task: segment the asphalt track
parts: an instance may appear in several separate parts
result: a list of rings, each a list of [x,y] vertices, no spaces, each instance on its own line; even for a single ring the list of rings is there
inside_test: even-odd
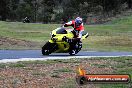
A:
[[[0,63],[5,62],[14,62],[21,61],[36,60],[40,60],[55,59],[63,59],[78,58],[82,58],[97,57],[113,57],[128,56],[132,56],[132,52],[105,52],[89,51],[82,51],[77,54],[78,55],[72,56],[71,56],[67,53],[54,53],[47,56],[44,56],[42,55],[40,50],[0,50]]]

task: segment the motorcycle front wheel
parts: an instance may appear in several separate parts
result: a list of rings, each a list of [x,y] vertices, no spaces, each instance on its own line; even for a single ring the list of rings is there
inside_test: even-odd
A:
[[[54,43],[47,42],[42,48],[42,54],[44,55],[48,55],[55,51],[57,49],[57,45],[58,44]]]

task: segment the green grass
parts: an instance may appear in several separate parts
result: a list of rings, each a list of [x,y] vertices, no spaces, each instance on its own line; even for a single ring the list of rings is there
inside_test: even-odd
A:
[[[43,72],[43,71],[38,71],[35,69],[36,67],[40,67],[41,66],[43,68],[44,66],[55,64],[57,65],[57,64],[73,64],[73,67],[77,61],[77,65],[81,64],[83,66],[83,64],[87,62],[89,64],[89,63],[91,64],[90,67],[87,67],[90,68],[91,67],[94,68],[104,69],[103,68],[111,68],[113,70],[109,72],[106,70],[104,73],[106,74],[129,74],[132,80],[132,70],[131,67],[132,67],[132,57],[108,57],[107,59],[106,57],[93,58],[84,58],[84,59],[78,59],[77,57],[76,59],[68,59],[68,60],[48,60],[48,61],[21,61],[21,62],[17,62],[17,63],[2,63],[0,64],[0,69],[19,68],[19,69],[23,69],[23,72],[25,68],[26,70],[25,70],[26,72],[32,72],[32,75],[36,77],[40,76],[40,77],[47,77],[47,76],[53,77],[53,78],[58,79],[58,78],[63,78],[61,77],[61,74],[67,74],[75,73],[75,69],[69,68],[68,67],[61,67],[59,68],[57,67],[55,69],[53,69],[50,72],[48,72],[48,74],[46,72]],[[87,88],[87,86],[97,86],[95,88],[97,87],[97,88],[132,88],[130,86],[132,86],[132,82],[128,83],[128,84],[113,84],[112,82],[111,84],[92,84],[92,85],[89,84],[88,85],[85,85],[80,88]],[[77,87],[77,83],[76,84],[75,77],[72,77],[72,78],[67,78],[67,79],[65,79],[65,81],[64,80],[62,85],[59,85],[60,88],[76,88]],[[2,79],[4,77],[0,76],[0,79]],[[31,66],[29,70],[28,67]],[[101,63],[97,63],[97,62],[101,62]],[[96,62],[96,64],[93,64],[94,63]],[[90,63],[90,62],[93,62],[93,63]],[[78,67],[78,66],[75,66],[75,67]],[[46,70],[49,68],[45,69]],[[85,65],[87,65],[86,63]],[[32,69],[31,67],[33,67]],[[102,71],[100,71],[102,73]]]
[[[7,66],[12,67],[17,67],[17,68],[21,67],[25,67],[27,66],[21,63],[13,63],[15,64],[10,64]]]
[[[50,76],[56,78],[61,78],[60,75],[60,73],[59,72],[54,70],[54,71],[50,73]]]
[[[107,24],[97,25],[85,25],[85,30],[88,31],[90,36],[85,40],[83,42],[83,50],[88,50],[105,51],[132,51],[132,16],[127,16],[125,17],[116,19]],[[35,45],[37,46],[29,47],[17,45],[16,46],[10,45],[3,44],[5,45],[0,45],[0,49],[31,49],[35,47],[37,48],[35,49],[40,49],[43,45],[44,43],[50,39],[50,32],[61,25],[62,24],[48,24],[32,23],[26,24],[28,23],[14,22],[6,22],[0,21],[0,36],[5,37],[6,37],[23,40],[34,42],[38,43]]]
[[[131,21],[132,16],[124,16],[126,17],[122,17],[114,20],[109,23],[114,24],[124,24],[131,25],[132,21],[132,19]]]
[[[113,74],[129,74],[132,80],[132,68],[131,70],[132,61],[132,57],[115,57],[117,58],[113,57],[115,58],[108,58],[112,61],[114,61],[118,63],[116,64],[110,64],[112,63],[106,64],[109,68],[111,66],[112,67],[116,70],[113,71]],[[126,84],[117,83],[113,84],[104,84],[100,85],[101,87],[102,88],[131,88],[132,86],[132,81],[130,83]],[[103,58],[99,58],[97,59],[101,59]]]
[[[91,64],[91,66],[92,66],[100,68],[105,68],[105,67],[109,68],[109,67],[113,68],[113,72],[108,74],[129,74],[132,80],[132,68],[131,70],[132,62],[132,57],[108,57],[110,58],[103,57],[99,57],[101,58],[95,58],[85,59],[81,59],[82,61],[85,60],[92,60],[94,63],[94,60],[104,60],[107,62],[104,64],[99,64],[101,63],[97,64]],[[105,83],[101,84],[91,84],[97,87],[94,88],[98,87],[96,88],[131,88],[132,86],[132,82],[128,83],[121,83],[123,84],[119,83],[109,83],[103,84]],[[70,88],[72,85],[72,87],[76,87],[76,83],[74,83],[75,78],[74,80],[73,78],[70,82],[69,79],[67,79],[67,82],[62,86],[60,87],[62,88]],[[89,84],[85,85],[84,85],[80,88],[87,88],[87,86],[91,85]],[[110,63],[110,62],[114,62],[115,63]],[[65,86],[65,84],[67,84],[66,87]]]
[[[79,88],[74,84],[76,84],[75,79],[68,78],[70,79],[67,79],[66,83],[65,83],[61,86],[58,88]]]
[[[36,71],[31,74],[34,76],[46,76],[46,74],[42,72],[36,72]]]
[[[0,64],[0,68],[5,68],[7,66],[4,64]]]
[[[107,67],[107,65],[101,64],[90,64],[93,66],[97,66],[98,68],[102,68]]]
[[[42,24],[37,24],[33,23],[29,24],[25,24],[16,22],[0,22],[1,25],[0,26],[1,30],[0,28],[0,36],[13,37],[13,38],[22,39],[30,41],[44,41],[46,38],[48,41],[47,37],[50,37],[49,33],[51,33],[49,32],[57,27],[56,25],[51,26]]]
[[[48,65],[46,64],[50,65],[49,64],[62,63],[78,63],[82,62],[78,59],[72,58],[74,59],[67,59],[69,60],[62,59],[50,60],[42,61],[38,60],[34,61],[20,61],[18,62],[25,65],[34,63],[35,65],[40,64]],[[3,68],[3,65],[2,66]]]
[[[104,60],[106,61],[105,64],[99,64],[101,63],[95,64],[91,64],[92,68],[94,65],[94,67],[103,68],[107,68],[105,67],[109,68],[109,67],[113,68],[113,71],[110,73],[103,72],[106,74],[129,74],[132,80],[132,68],[131,70],[132,62],[132,57],[110,57],[108,58],[104,57],[100,57],[98,58],[93,58],[87,59],[89,58],[83,59],[80,60],[82,61],[86,60],[84,61],[90,60],[94,62],[95,61],[100,60]],[[93,88],[97,88],[95,87],[100,88],[131,88],[132,86],[132,81],[129,83],[109,83],[103,84],[105,83],[101,84],[87,84],[80,87],[83,88],[87,88],[89,86],[93,86],[91,85],[96,86]],[[67,79],[65,83],[64,84],[59,87],[61,88],[76,88],[77,86],[76,82],[75,84],[75,79],[73,78],[71,79]],[[115,63],[112,63],[113,62]]]
[[[71,69],[67,68],[60,68],[62,69],[53,70],[56,72],[73,72]]]
[[[22,68],[27,66],[26,65],[22,63],[18,63],[20,62],[16,63],[9,63],[5,64],[3,63],[0,64],[0,68],[5,68],[7,67],[16,68],[14,67],[18,68]]]

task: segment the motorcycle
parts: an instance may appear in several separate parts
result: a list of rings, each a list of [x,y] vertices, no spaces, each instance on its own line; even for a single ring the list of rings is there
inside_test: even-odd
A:
[[[63,39],[66,37],[70,39],[72,39],[74,37],[73,30],[75,29],[70,29],[62,27],[58,27],[60,28],[57,28],[50,33],[51,37],[51,39],[47,42],[46,43],[42,48],[42,54],[44,55],[48,55],[54,52],[55,53],[69,53],[71,55],[75,55],[76,54],[81,50],[82,46],[82,42],[81,41],[77,43],[75,45],[75,53],[73,54],[70,48],[71,48],[71,46],[67,41],[66,43]],[[85,30],[82,35],[82,36],[81,40],[82,40],[86,39],[89,35],[87,31],[86,33]]]
[[[30,23],[30,21],[28,17],[27,16],[24,20],[23,18],[23,23]]]

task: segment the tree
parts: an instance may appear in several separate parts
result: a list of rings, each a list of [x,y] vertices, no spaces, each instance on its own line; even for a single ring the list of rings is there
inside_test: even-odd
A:
[[[43,0],[41,3],[42,7],[42,11],[43,19],[43,23],[47,23],[50,22],[52,14],[54,13],[53,9],[55,4],[54,1],[55,0]]]
[[[17,20],[17,14],[18,16],[17,12],[16,12],[19,5],[19,0],[8,0],[7,7],[8,5],[7,9],[8,7],[8,14],[7,18],[13,21],[16,20]]]
[[[32,15],[33,11],[32,8],[29,4],[21,3],[17,9],[16,11],[17,15],[16,17],[17,17],[20,22],[23,18],[28,17],[31,19],[33,19],[33,13]]]
[[[7,2],[9,1],[5,0],[0,0],[0,18],[3,22],[4,21],[7,19],[7,11],[8,13]]]
[[[129,10],[131,7],[132,9],[132,0],[126,0],[126,1],[128,5]]]
[[[0,20],[4,20],[5,21],[7,19],[13,21],[21,21],[23,18],[28,17],[30,18],[32,22],[36,22],[37,21],[47,23],[53,21],[60,22],[62,18],[65,22],[74,18],[77,16],[82,16],[80,17],[86,18],[91,15],[93,16],[102,15],[106,15],[106,17],[113,15],[113,16],[117,14],[117,13],[122,11],[124,7],[126,9],[126,3],[128,6],[127,10],[132,8],[132,0],[0,0]],[[124,4],[125,2],[125,6],[124,6]]]

